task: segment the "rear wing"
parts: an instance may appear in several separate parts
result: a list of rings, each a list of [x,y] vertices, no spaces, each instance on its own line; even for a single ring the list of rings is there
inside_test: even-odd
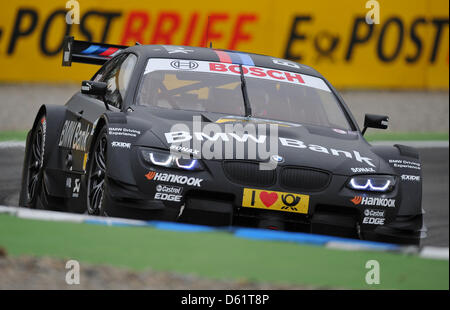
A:
[[[63,53],[62,66],[71,66],[72,62],[76,62],[89,64],[102,65],[111,58],[129,46],[116,45],[101,43],[97,43],[85,41],[74,40],[74,37],[70,36],[65,36],[63,44]]]

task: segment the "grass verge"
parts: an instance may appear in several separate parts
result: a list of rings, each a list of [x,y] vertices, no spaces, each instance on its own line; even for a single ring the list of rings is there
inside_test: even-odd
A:
[[[321,287],[360,289],[449,289],[449,261],[430,260],[417,257],[383,252],[347,251],[290,243],[249,240],[238,238],[226,232],[203,232],[199,233],[167,231],[144,227],[111,227],[82,224],[29,220],[17,218],[7,215],[0,215],[0,247],[4,247],[9,254],[14,256],[23,255],[46,256],[80,260],[82,269],[82,262],[124,267],[136,270],[149,269],[194,274],[212,279],[241,280],[287,284],[311,285]],[[366,274],[369,270],[364,267],[369,260],[377,260],[380,265],[380,285],[368,285],[365,281]]]
[[[449,140],[449,134],[445,132],[413,132],[409,133],[401,132],[380,132],[376,133],[368,133],[365,138],[369,141],[434,141],[438,141]],[[0,141],[23,141],[26,139],[27,131],[0,131]]]
[[[445,132],[412,132],[408,133],[398,132],[380,132],[378,133],[369,133],[365,136],[367,140],[371,142],[376,141],[442,141],[449,140],[449,134]]]
[[[0,131],[0,142],[3,141],[24,141],[26,140],[27,132],[29,131]]]

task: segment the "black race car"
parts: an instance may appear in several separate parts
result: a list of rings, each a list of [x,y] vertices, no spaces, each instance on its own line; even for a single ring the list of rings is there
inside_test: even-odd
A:
[[[27,138],[19,205],[26,207],[118,217],[171,221],[218,226],[242,226],[315,233],[405,244],[418,244],[425,234],[423,222],[421,164],[417,150],[406,146],[372,146],[362,137],[367,128],[387,128],[387,116],[366,115],[362,132],[338,93],[323,76],[310,67],[287,60],[268,56],[208,48],[160,45],[138,45],[130,47],[80,41],[67,37],[64,44],[63,67],[75,62],[103,65],[91,79],[83,82],[81,88],[64,106],[42,105]]]

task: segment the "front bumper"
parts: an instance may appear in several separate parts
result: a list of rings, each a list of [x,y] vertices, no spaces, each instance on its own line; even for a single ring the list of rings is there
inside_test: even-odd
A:
[[[152,167],[137,159],[133,168],[136,184],[127,184],[115,179],[108,179],[108,189],[109,203],[114,204],[114,209],[122,212],[112,215],[136,218],[166,220],[213,226],[235,226],[254,227],[332,235],[344,237],[412,244],[417,244],[423,236],[423,219],[422,214],[411,216],[397,216],[401,198],[397,189],[387,194],[372,194],[368,196],[344,187],[349,176],[333,175],[325,188],[318,191],[300,192],[285,187],[279,182],[281,166],[276,169],[276,178],[272,184],[263,186],[233,182],[225,173],[221,161],[208,161],[204,171],[186,171],[157,167]],[[285,211],[260,208],[243,207],[243,193],[245,188],[270,192],[274,191],[289,194],[307,195],[309,200],[307,211],[303,213],[290,212],[287,208]],[[171,195],[180,201],[161,200],[157,189],[163,185],[180,188],[179,195]],[[156,173],[180,176],[187,178],[156,178]],[[378,205],[376,203],[385,200],[393,200],[394,204]],[[191,184],[180,182],[193,177]],[[364,198],[380,198],[369,200]],[[364,205],[364,201],[370,201]]]

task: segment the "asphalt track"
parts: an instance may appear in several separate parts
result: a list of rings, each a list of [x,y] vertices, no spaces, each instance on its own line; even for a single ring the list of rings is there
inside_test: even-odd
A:
[[[421,245],[440,246],[449,247],[449,151],[448,147],[440,147],[438,148],[428,147],[419,149],[423,165],[423,207],[426,211],[425,218],[425,223],[428,229],[428,236]],[[24,148],[20,146],[3,146],[0,149],[0,205],[17,206],[19,193],[20,188]]]

